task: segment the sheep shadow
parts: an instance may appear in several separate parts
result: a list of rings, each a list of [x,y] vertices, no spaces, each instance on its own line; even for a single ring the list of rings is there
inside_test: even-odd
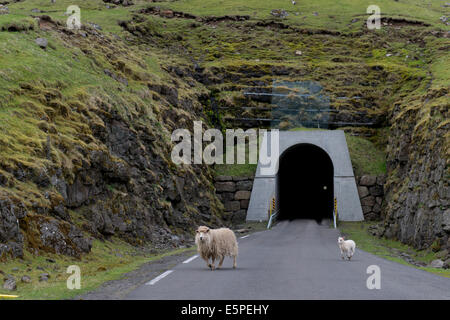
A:
[[[222,268],[218,269],[217,268],[213,270],[214,272],[217,271],[219,272],[224,271],[230,272],[230,271],[247,270],[248,270],[247,268],[237,267],[238,268],[226,267],[220,267]],[[204,269],[207,270],[212,271],[209,269]]]
[[[358,262],[361,260],[357,259],[353,259],[353,257],[351,260],[345,259],[346,260],[342,259],[339,259],[340,262]]]
[[[235,268],[231,267],[223,267],[223,266],[219,269],[215,268],[217,269],[211,270],[210,268],[204,267],[193,266],[189,267],[185,267],[182,269],[179,270],[199,271],[207,271],[211,272],[212,271],[216,272],[221,272],[225,271],[226,272],[237,271],[248,270],[252,270],[252,268],[240,267]]]

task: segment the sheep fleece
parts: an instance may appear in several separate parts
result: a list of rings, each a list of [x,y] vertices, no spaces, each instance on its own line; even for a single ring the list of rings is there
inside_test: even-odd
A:
[[[238,246],[237,242],[236,237],[233,231],[227,228],[221,228],[217,229],[209,229],[210,242],[201,242],[197,236],[195,241],[198,247],[198,251],[201,257],[205,260],[211,259],[218,260],[225,256],[236,257],[238,254]]]

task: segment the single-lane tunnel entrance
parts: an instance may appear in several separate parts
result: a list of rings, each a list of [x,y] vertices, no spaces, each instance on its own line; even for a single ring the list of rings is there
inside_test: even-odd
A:
[[[331,219],[333,216],[333,205],[334,201],[333,180],[334,172],[332,160],[324,150],[312,144],[296,144],[289,148],[280,156],[278,173],[277,178],[277,194],[279,213],[279,219],[314,219],[319,222],[325,218]]]

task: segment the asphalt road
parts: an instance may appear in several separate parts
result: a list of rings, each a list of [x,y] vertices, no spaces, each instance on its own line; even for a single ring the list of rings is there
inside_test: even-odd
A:
[[[161,275],[157,278],[151,278],[148,282],[129,293],[126,299],[251,299],[450,299],[450,279],[446,278],[404,265],[389,261],[357,249],[352,261],[341,260],[337,243],[338,231],[310,220],[299,220],[291,222],[285,221],[279,223],[270,230],[252,234],[245,238],[238,238],[239,246],[239,254],[237,262],[237,269],[232,269],[232,259],[226,257],[222,270],[210,271],[202,259],[197,257],[186,263],[180,263],[170,270],[161,270]],[[381,288],[369,290],[366,284],[367,278],[371,275],[366,273],[369,265],[376,265],[380,267],[381,275]]]

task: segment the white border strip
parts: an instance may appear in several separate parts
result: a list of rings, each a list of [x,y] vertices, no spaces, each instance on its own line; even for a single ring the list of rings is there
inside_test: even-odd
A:
[[[248,235],[240,237],[240,239],[243,239],[249,237],[251,235]]]
[[[193,256],[188,259],[184,261],[183,260],[183,264],[186,264],[190,262],[198,257],[198,255],[195,255]]]
[[[167,276],[171,273],[173,272],[173,270],[169,270],[165,272],[158,276],[152,280],[146,283],[146,285],[153,285],[160,280]]]

